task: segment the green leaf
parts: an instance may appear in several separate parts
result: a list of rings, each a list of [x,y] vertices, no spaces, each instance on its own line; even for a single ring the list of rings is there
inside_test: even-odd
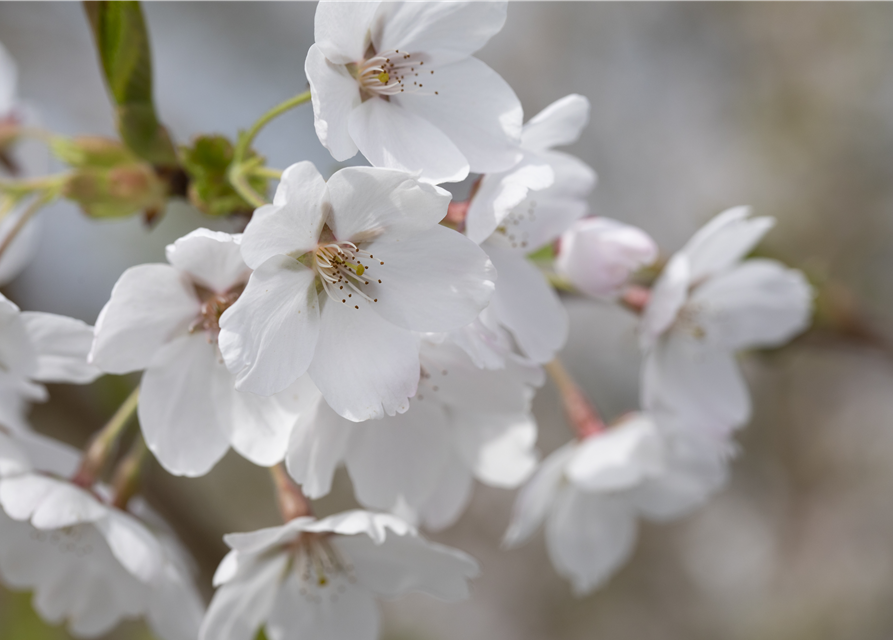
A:
[[[166,130],[158,121],[153,103],[152,88],[152,68],[149,38],[140,4],[136,1],[114,1],[102,0],[84,2],[85,10],[91,25],[107,85],[116,105],[119,133],[130,150],[142,159],[156,165],[177,165],[177,159],[174,146]]]

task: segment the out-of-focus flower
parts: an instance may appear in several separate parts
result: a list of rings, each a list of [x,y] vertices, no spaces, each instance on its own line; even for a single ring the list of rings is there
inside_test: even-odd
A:
[[[646,414],[631,414],[607,431],[568,444],[551,454],[519,493],[505,541],[507,546],[516,546],[529,538],[544,521],[547,550],[557,572],[571,581],[575,592],[580,596],[600,586],[628,559],[636,539],[638,518],[666,520],[682,516],[700,504],[725,483],[727,448],[721,441],[692,438]]]
[[[291,474],[311,500],[329,493],[335,468],[343,461],[350,475],[358,501],[368,509],[395,510],[434,529],[446,527],[457,519],[469,501],[474,478],[491,486],[514,488],[526,479],[535,467],[536,424],[529,412],[534,387],[542,383],[542,371],[537,367],[513,363],[500,372],[477,369],[463,350],[451,343],[428,340],[423,341],[421,353],[421,382],[407,412],[370,423],[356,424],[339,417],[321,401],[315,410],[302,415],[292,435],[287,463]]]
[[[303,162],[286,169],[272,204],[259,208],[246,229],[241,254],[253,272],[241,297],[220,319],[220,348],[238,388],[265,395],[282,390],[307,371],[331,407],[349,420],[360,421],[405,411],[419,380],[418,340],[413,331],[442,333],[470,323],[488,303],[497,277],[485,253],[461,234],[437,224],[445,216],[450,194],[398,170],[356,167],[340,170],[326,184],[312,163]]]
[[[199,228],[167,247],[168,264],[148,264],[129,268],[118,281],[98,319],[90,359],[104,371],[117,374],[143,369],[138,416],[148,446],[168,472],[180,475],[197,476],[208,472],[230,446],[257,465],[270,466],[283,458],[291,429],[302,401],[290,389],[270,399],[235,390],[235,377],[224,366],[217,344],[220,316],[239,296],[251,272],[240,257],[240,236]]]
[[[60,443],[32,433],[12,436],[0,432],[0,576],[8,587],[34,590],[34,609],[50,624],[66,623],[72,634],[83,638],[103,635],[125,618],[145,617],[153,631],[164,640],[194,640],[205,608],[193,584],[191,565],[165,525],[153,530],[135,516],[106,504],[107,489],[99,485],[88,491],[60,478],[74,474],[80,458],[77,452]],[[136,510],[151,514],[145,505],[140,504]]]
[[[587,99],[578,95],[570,95],[553,103],[525,125],[521,142],[524,158],[518,165],[504,173],[485,175],[470,203],[466,220],[466,234],[486,251],[499,273],[499,279],[488,313],[492,321],[508,329],[522,353],[538,364],[550,361],[567,340],[568,321],[566,312],[557,295],[539,269],[528,261],[527,256],[553,241],[588,210],[586,199],[596,184],[596,175],[590,167],[575,157],[553,150],[554,146],[570,144],[577,139],[588,120],[589,104]]]
[[[559,253],[555,262],[557,272],[568,279],[571,284],[585,294],[596,297],[613,297],[619,294],[633,273],[640,268],[651,264],[657,259],[658,249],[653,240],[641,229],[605,217],[595,217],[577,221],[561,236]]]
[[[336,160],[347,160],[360,150],[373,166],[421,172],[422,179],[435,183],[461,181],[471,172],[487,173],[505,170],[517,162],[521,155],[516,146],[521,131],[522,109],[519,100],[505,81],[488,66],[472,56],[504,25],[507,2],[375,2],[351,3],[322,1],[318,5],[315,20],[315,44],[310,48],[304,67],[310,84],[317,135]]]
[[[647,410],[667,412],[680,416],[702,416],[698,422],[734,429],[749,420],[750,402],[748,391],[735,360],[734,352],[742,349],[779,346],[808,327],[811,312],[812,290],[802,273],[769,259],[743,260],[775,222],[771,217],[750,218],[747,206],[724,211],[696,233],[683,249],[672,257],[653,288],[642,318],[640,328],[641,342],[647,353],[643,369],[643,405]]]
[[[284,640],[288,638],[316,638],[328,640],[373,640],[378,637],[379,617],[375,596],[393,598],[411,591],[419,591],[444,600],[458,600],[469,596],[467,581],[478,574],[477,562],[463,552],[423,540],[409,524],[393,516],[356,510],[318,520],[312,517],[298,517],[284,525],[243,534],[229,534],[224,538],[232,550],[221,562],[213,581],[218,588],[201,628],[199,640],[253,640],[262,626],[270,640]]]
[[[93,332],[92,327],[76,319],[40,312],[21,312],[16,305],[0,294],[0,425],[16,431],[27,430],[25,415],[29,402],[46,400],[46,390],[40,383],[74,383],[81,384],[91,382],[102,373],[86,361]]]

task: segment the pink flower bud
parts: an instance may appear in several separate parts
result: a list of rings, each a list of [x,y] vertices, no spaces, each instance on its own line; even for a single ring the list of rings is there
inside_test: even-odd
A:
[[[639,229],[608,218],[596,217],[579,220],[561,236],[560,252],[556,260],[556,268],[559,274],[567,278],[577,289],[591,296],[608,297],[617,295],[635,270],[655,262],[658,252],[656,244],[646,233]]]

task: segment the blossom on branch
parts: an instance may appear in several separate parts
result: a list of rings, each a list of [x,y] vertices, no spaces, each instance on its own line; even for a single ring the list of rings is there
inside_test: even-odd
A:
[[[780,346],[808,327],[811,314],[812,290],[802,273],[769,259],[744,259],[774,224],[774,219],[766,217],[751,218],[749,207],[737,207],[721,213],[696,233],[683,248],[671,258],[653,288],[640,325],[641,342],[646,351],[642,377],[643,406],[648,410],[667,412],[680,416],[700,416],[698,422],[733,429],[745,423],[750,417],[750,401],[748,391],[735,360],[735,352],[744,349]]]
[[[195,640],[204,610],[203,602],[192,582],[191,563],[163,521],[137,500],[128,512],[109,505],[109,490],[101,484],[86,490],[62,478],[73,475],[80,461],[79,453],[58,442],[33,433],[11,435],[0,432],[0,577],[9,588],[34,590],[34,607],[47,623],[66,623],[73,636],[96,637],[105,634],[124,619],[144,617],[161,640]]]
[[[418,332],[444,332],[471,323],[488,303],[497,277],[486,254],[462,235],[438,224],[446,213],[450,194],[398,170],[354,167],[338,171],[326,183],[311,162],[301,162],[285,170],[273,203],[258,209],[245,231],[241,255],[254,270],[241,296],[220,318],[220,348],[239,389],[266,395],[285,389],[307,371],[333,410],[350,420],[361,421],[406,411],[419,380]]]
[[[119,374],[143,369],[138,416],[147,445],[165,468],[175,475],[199,476],[208,472],[231,446],[254,463],[268,467],[283,458],[289,435],[303,399],[290,390],[269,398],[235,390],[235,378],[223,363],[217,343],[220,316],[240,296],[251,271],[240,257],[240,236],[200,228],[167,246],[168,264],[149,264],[132,267],[121,275],[97,321],[90,360],[103,371]]]
[[[354,510],[323,518],[298,517],[281,526],[224,536],[231,550],[220,564],[213,581],[218,588],[202,625],[199,640],[253,640],[261,627],[270,640],[304,637],[322,640],[373,640],[378,637],[380,623],[376,597],[393,598],[415,590],[448,601],[464,599],[470,594],[467,581],[479,574],[477,563],[463,552],[424,540],[408,524],[393,516]]]
[[[521,131],[522,107],[509,85],[488,66],[472,56],[504,25],[507,2],[341,2],[324,0],[318,4],[315,20],[315,43],[309,50],[304,69],[310,84],[317,136],[337,161],[344,161],[360,151],[373,166],[420,172],[423,180],[435,183],[461,181],[471,172],[486,173],[505,170],[518,161],[521,155],[516,146]]]

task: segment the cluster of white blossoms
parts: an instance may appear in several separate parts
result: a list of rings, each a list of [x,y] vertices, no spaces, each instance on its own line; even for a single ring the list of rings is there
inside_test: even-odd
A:
[[[253,640],[262,628],[268,638],[375,639],[380,625],[376,600],[418,591],[446,600],[465,598],[479,567],[467,554],[423,539],[417,528],[439,530],[457,521],[471,498],[474,482],[520,491],[504,543],[517,546],[544,524],[549,558],[580,595],[593,590],[622,565],[634,546],[638,518],[665,520],[687,514],[724,486],[736,430],[749,420],[749,395],[735,359],[741,350],[779,346],[809,326],[812,292],[803,275],[772,260],[746,258],[773,223],[738,207],[718,215],[660,268],[658,247],[643,230],[587,214],[597,175],[582,161],[555,148],[575,143],[589,120],[589,100],[577,94],[561,98],[524,124],[520,102],[504,79],[472,55],[503,27],[507,3],[321,2],[306,66],[318,139],[340,161],[361,152],[372,166],[343,168],[326,179],[309,161],[284,169],[272,202],[257,208],[241,235],[197,229],[166,247],[167,264],[143,264],[123,272],[95,324],[24,311],[0,296],[0,578],[9,587],[33,590],[35,608],[48,622],[63,622],[78,637],[100,636],[123,618],[145,617],[161,640]],[[215,594],[207,610],[193,583],[192,563],[168,526],[134,494],[142,441],[169,474],[194,477],[208,473],[229,449],[272,472],[284,525],[225,537],[230,549],[214,576]],[[605,424],[557,359],[568,337],[568,317],[556,287],[624,307],[637,314],[644,359],[639,410]],[[89,383],[99,375],[142,371],[141,385],[84,454],[31,431],[26,418],[29,403],[46,397],[41,382]],[[562,394],[574,439],[540,462],[531,401],[549,372]],[[337,468],[344,466],[361,509],[317,518],[309,501],[330,493]],[[142,431],[108,483],[102,480],[134,408]],[[0,48],[0,119],[15,105],[15,68]],[[439,184],[464,180],[476,173],[468,200],[457,201]]]

